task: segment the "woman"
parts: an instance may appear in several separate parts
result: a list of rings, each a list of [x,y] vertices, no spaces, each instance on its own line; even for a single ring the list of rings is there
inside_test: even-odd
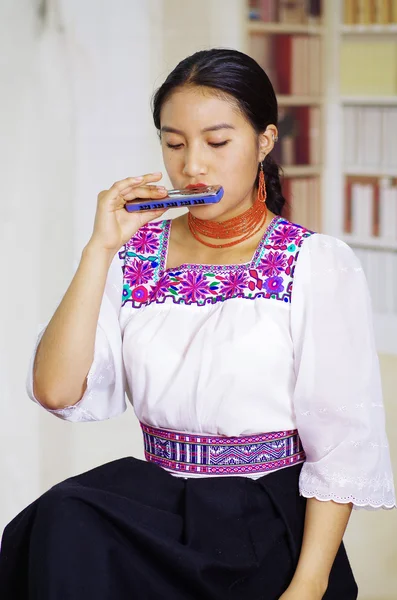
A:
[[[226,193],[219,204],[188,208],[190,212],[171,221],[158,220],[162,213],[127,213],[125,203],[139,197],[164,198],[166,190],[156,185],[162,174],[126,178],[99,194],[93,234],[83,252],[78,271],[40,341],[28,385],[29,396],[59,417],[73,422],[107,419],[124,412],[126,392],[142,425],[146,462],[128,456],[57,484],[14,519],[4,532],[0,569],[3,598],[144,599],[349,600],[357,597],[357,587],[341,540],[353,506],[393,508],[395,503],[368,289],[360,264],[348,245],[332,237],[314,233],[280,216],[284,205],[277,166],[269,156],[277,139],[277,102],[269,79],[254,60],[232,49],[197,52],[180,63],[154,96],[154,121],[160,135],[166,170],[175,189],[198,184],[223,184]]]

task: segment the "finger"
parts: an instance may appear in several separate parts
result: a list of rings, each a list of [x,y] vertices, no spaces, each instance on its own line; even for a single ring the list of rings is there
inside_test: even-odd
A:
[[[157,198],[164,197],[168,195],[166,188],[157,186],[147,186],[143,187],[140,187],[122,192],[121,195],[125,200],[132,200],[138,198]]]
[[[112,188],[120,192],[124,190],[129,187],[134,187],[148,183],[158,181],[162,178],[162,173],[158,172],[156,173],[152,173],[137,177],[130,177],[119,181],[113,184]]]

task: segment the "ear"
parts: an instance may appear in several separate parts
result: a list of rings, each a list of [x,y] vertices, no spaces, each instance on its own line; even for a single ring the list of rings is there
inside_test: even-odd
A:
[[[273,148],[275,143],[278,138],[278,133],[276,125],[269,125],[264,132],[259,135],[258,162],[262,162],[267,154],[269,154]]]

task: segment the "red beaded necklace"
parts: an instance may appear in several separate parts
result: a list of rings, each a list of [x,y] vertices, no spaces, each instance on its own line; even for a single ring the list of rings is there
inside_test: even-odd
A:
[[[198,219],[189,212],[188,217],[188,225],[191,233],[196,240],[205,245],[212,248],[224,248],[236,245],[250,238],[260,231],[264,224],[267,216],[266,199],[266,190],[264,180],[263,171],[261,171],[257,198],[252,206],[242,214],[228,220],[221,222]],[[210,243],[199,236],[204,236],[209,238],[225,240],[235,238],[234,241],[218,244]]]

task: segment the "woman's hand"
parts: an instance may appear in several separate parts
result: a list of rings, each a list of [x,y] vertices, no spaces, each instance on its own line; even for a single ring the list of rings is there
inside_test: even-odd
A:
[[[166,188],[148,184],[159,181],[162,177],[162,173],[153,173],[138,177],[131,177],[114,183],[110,189],[99,193],[93,232],[89,244],[114,254],[144,225],[155,218],[161,216],[166,210],[158,210],[128,213],[125,209],[126,201],[133,200],[137,198],[151,198],[160,199],[166,197],[167,193]]]

